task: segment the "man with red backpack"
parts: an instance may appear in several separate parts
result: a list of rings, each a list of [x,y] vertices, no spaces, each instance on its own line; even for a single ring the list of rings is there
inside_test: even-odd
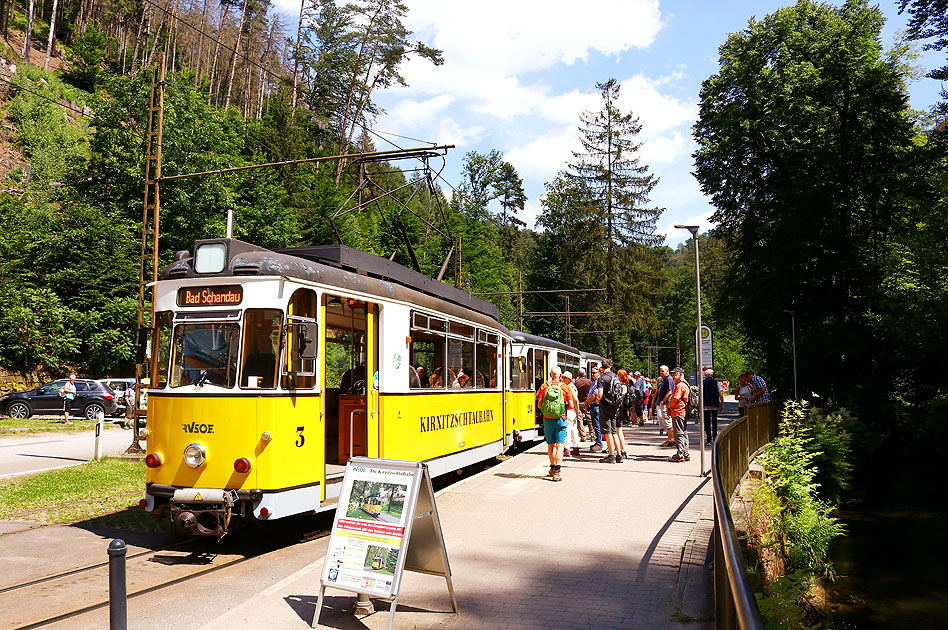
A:
[[[550,462],[549,474],[554,482],[561,481],[561,464],[563,457],[563,447],[566,438],[567,424],[567,409],[577,410],[578,404],[570,388],[561,382],[561,368],[555,365],[550,371],[550,379],[541,386],[537,396],[537,405],[543,416],[544,436],[548,446],[548,454]]]

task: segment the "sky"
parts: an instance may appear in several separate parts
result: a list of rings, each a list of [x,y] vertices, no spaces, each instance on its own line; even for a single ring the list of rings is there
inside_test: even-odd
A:
[[[424,60],[409,60],[401,68],[408,87],[395,87],[375,94],[375,101],[385,110],[372,127],[395,142],[401,148],[453,143],[439,185],[448,193],[460,184],[463,156],[472,150],[484,154],[498,149],[523,179],[527,202],[521,218],[531,226],[539,211],[544,188],[573,158],[571,151],[579,149],[579,116],[584,110],[599,111],[603,101],[595,85],[614,77],[620,84],[619,109],[640,117],[641,160],[660,181],[651,194],[651,204],[664,209],[657,228],[673,248],[690,236],[674,224],[700,225],[702,231],[709,229],[713,208],[692,174],[695,145],[690,131],[697,117],[700,82],[718,72],[718,48],[730,33],[744,29],[752,16],[761,17],[793,2],[761,0],[720,1],[698,0],[589,0],[579,3],[560,0],[480,0],[471,3],[454,0],[402,0],[409,9],[403,24],[414,33],[413,38],[442,50],[445,64],[437,67]],[[926,110],[938,100],[939,82],[924,78],[910,85],[912,107]],[[897,0],[884,0],[880,5],[887,19],[882,42],[888,48],[907,23],[907,15],[897,15]],[[945,64],[945,53],[927,52],[917,62],[927,70]],[[295,25],[299,9],[298,0],[276,0]],[[395,148],[376,138],[377,150]]]

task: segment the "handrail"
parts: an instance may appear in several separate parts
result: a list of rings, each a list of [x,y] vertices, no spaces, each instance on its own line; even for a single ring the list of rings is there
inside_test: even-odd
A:
[[[777,436],[778,403],[767,402],[748,405],[744,416],[729,424],[719,435],[712,451],[712,471],[715,523],[714,539],[715,545],[714,579],[716,627],[720,629],[763,630],[764,626],[754,594],[749,582],[730,509],[730,498],[747,471],[751,456]]]

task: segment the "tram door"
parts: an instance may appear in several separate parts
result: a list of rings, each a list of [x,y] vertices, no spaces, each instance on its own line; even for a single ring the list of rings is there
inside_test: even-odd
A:
[[[549,371],[548,360],[549,351],[534,349],[534,359],[533,363],[534,373],[534,386],[533,391],[535,397],[544,383],[548,378]],[[538,408],[534,404],[537,431],[538,435],[542,435],[543,427],[542,415]]]
[[[326,478],[343,473],[345,464],[351,456],[370,455],[368,418],[370,414],[369,401],[373,386],[372,377],[376,370],[373,352],[375,338],[372,305],[362,301],[326,293],[323,297],[325,332],[322,375],[324,397],[326,461]]]

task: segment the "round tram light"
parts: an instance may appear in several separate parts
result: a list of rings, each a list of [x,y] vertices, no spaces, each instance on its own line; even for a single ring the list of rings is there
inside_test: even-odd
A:
[[[244,474],[249,472],[252,468],[252,463],[250,459],[246,457],[242,457],[234,461],[234,469],[237,473]]]
[[[272,437],[270,431],[266,431],[262,433],[261,438],[264,442],[268,442],[270,441]]]
[[[147,506],[147,500],[143,498],[143,499],[140,500],[138,504],[141,509],[145,509]]]
[[[260,510],[260,517],[263,518],[268,518],[270,514],[270,510],[266,507],[262,507]]]
[[[143,439],[147,438],[150,433],[148,429],[146,428],[141,428],[139,432],[139,439]]]
[[[197,443],[192,443],[184,450],[184,462],[190,467],[194,469],[200,468],[206,462],[206,451],[204,445]]]
[[[156,453],[148,453],[145,458],[145,463],[147,467],[151,468],[155,468],[159,467],[162,463],[162,458],[160,454]]]

